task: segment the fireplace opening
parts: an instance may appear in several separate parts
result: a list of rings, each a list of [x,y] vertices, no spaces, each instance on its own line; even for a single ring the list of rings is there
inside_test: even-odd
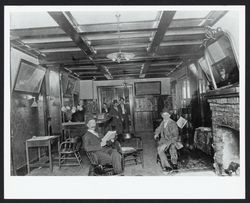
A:
[[[239,131],[232,128],[228,126],[218,125],[214,130],[213,143],[212,145],[214,149],[214,164],[215,172],[219,175],[232,175],[234,174],[239,175],[240,159],[240,154],[239,135]]]

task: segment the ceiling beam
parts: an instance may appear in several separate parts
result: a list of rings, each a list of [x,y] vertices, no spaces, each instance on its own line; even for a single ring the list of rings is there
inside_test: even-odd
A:
[[[148,54],[150,54],[154,55],[157,49],[161,43],[170,24],[171,23],[176,12],[177,11],[163,11],[161,16],[160,19],[157,30],[156,31],[152,41],[148,49]],[[142,65],[139,77],[142,78],[144,78],[149,67],[151,63],[152,62],[148,61]]]
[[[44,27],[40,28],[33,28],[15,29],[11,29],[10,31],[10,35],[14,38],[19,38],[23,40],[28,40],[24,43],[34,43],[32,42],[28,42],[32,39],[40,41],[39,40],[39,39],[50,40],[64,40],[60,38],[67,38],[67,40],[71,40],[70,39],[60,27]],[[107,31],[107,33],[101,31],[97,32],[88,32],[78,33],[82,36],[86,36],[88,39],[93,40],[96,38],[100,40],[107,39],[113,38],[117,38],[117,30],[113,31]],[[168,32],[167,30],[166,35],[178,34],[187,33],[195,33],[204,30],[204,26],[189,26],[185,27],[169,27]],[[124,36],[133,36],[139,34],[139,38],[144,32],[145,36],[144,37],[148,36],[150,31],[155,31],[158,29],[156,28],[148,28],[150,29],[140,30],[136,29],[132,30],[131,29],[123,30],[121,32],[121,37],[124,38]],[[103,38],[103,36],[107,36],[107,38]],[[97,36],[101,36],[101,38],[99,37]]]
[[[130,70],[137,69],[141,69],[141,66],[144,64],[141,62],[131,62],[133,63],[118,64],[120,65],[114,64],[116,65],[111,65],[109,66],[109,70],[112,71],[124,69],[127,70],[132,69]],[[180,62],[180,60],[176,61],[151,61],[151,63],[150,67],[156,69],[164,67],[174,66],[179,64]],[[75,65],[73,66],[66,66],[71,70],[77,72],[85,70],[96,70],[96,67],[94,66],[85,66],[83,65],[78,67]]]
[[[48,12],[51,17],[57,22],[60,27],[75,43],[89,59],[105,76],[108,79],[112,79],[112,77],[107,67],[104,67],[99,64],[96,64],[91,56],[95,53],[94,51],[88,44],[80,35],[74,27],[73,25],[63,12]]]
[[[141,68],[139,76],[140,78],[144,78],[146,74],[147,70],[148,70],[151,63],[149,61],[145,63],[144,63]]]
[[[161,43],[168,28],[176,12],[177,11],[163,11],[161,18],[159,22],[158,27],[151,44],[150,44],[148,52],[149,54],[151,53],[155,53],[155,52],[157,48],[160,44]]]
[[[36,33],[36,29],[41,30],[37,28],[34,28],[32,33],[29,34],[31,35],[23,36],[21,35],[19,30],[12,30],[11,33],[11,37],[19,39],[20,38],[21,39],[23,43],[30,44],[40,44],[66,42],[72,42],[72,39],[64,33],[65,34],[52,35],[48,35],[46,34],[46,30],[42,30],[40,31],[38,36],[32,36],[33,31],[34,32]],[[201,34],[205,34],[205,30],[206,31],[204,27],[186,27],[182,28],[170,28],[166,31],[165,35],[165,39],[167,37],[191,35]],[[106,37],[103,37],[105,35],[96,34],[86,35],[81,35],[83,38],[83,36],[87,37],[89,41],[93,42],[92,44],[100,42],[104,43],[114,42],[112,41],[117,40],[117,34],[115,33],[112,35],[106,35]],[[147,39],[149,38],[148,34],[146,35],[138,35],[140,36],[132,35],[126,35],[128,36],[121,35],[121,41],[128,40],[139,39]],[[95,35],[99,35],[102,37],[95,39]],[[30,29],[26,29],[27,34],[28,33],[32,31]],[[103,42],[104,38],[106,40]]]
[[[190,53],[186,54],[171,55],[155,56],[146,56],[134,57],[136,58],[129,60],[131,61],[122,61],[119,65],[124,64],[134,62],[157,61],[167,61],[173,59],[179,59],[184,58],[197,59],[195,58],[202,56],[198,53]],[[93,64],[88,60],[79,60],[75,61],[71,60],[65,60],[61,59],[63,60],[53,61],[41,61],[40,65],[52,65],[63,64],[66,66],[88,66]],[[117,63],[109,60],[109,59],[104,58],[102,59],[97,59],[96,58],[95,63],[99,64],[108,65],[117,65]]]
[[[184,40],[180,41],[173,41],[163,42],[159,45],[162,46],[166,47],[169,46],[174,46],[193,45],[202,44],[203,41],[201,40]],[[54,48],[40,49],[39,51],[43,53],[48,53],[65,52],[78,52],[82,50],[78,47],[61,47],[59,48]],[[145,48],[149,45],[146,43],[128,43],[126,44],[122,44],[122,46],[124,49]],[[109,49],[117,49],[120,47],[117,45],[102,45],[100,46],[94,46],[97,51]]]
[[[208,19],[206,20],[202,23],[202,26],[212,26],[222,18],[228,11],[224,11],[226,10],[222,11],[212,11],[208,14],[206,18]]]
[[[48,12],[53,19],[57,22],[60,27],[75,43],[87,56],[91,55],[94,53],[93,49],[89,46],[87,42],[85,42],[77,31],[72,24],[68,18],[67,18],[63,12]]]

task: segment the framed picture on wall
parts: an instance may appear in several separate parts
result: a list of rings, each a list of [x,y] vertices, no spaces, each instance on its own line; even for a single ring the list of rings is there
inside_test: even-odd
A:
[[[32,93],[39,93],[41,88],[42,83],[45,75],[46,70],[47,69],[43,67],[32,63],[22,59],[20,62],[18,71],[14,86],[14,90],[17,91]]]
[[[134,83],[135,87],[135,94],[136,96],[147,95],[161,95],[161,81],[154,81],[152,82],[136,82]]]
[[[73,78],[69,77],[68,80],[67,87],[65,93],[66,96],[72,96],[74,89],[76,80]]]

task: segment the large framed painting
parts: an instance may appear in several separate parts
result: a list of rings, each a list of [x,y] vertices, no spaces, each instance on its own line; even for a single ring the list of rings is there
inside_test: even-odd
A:
[[[154,81],[152,82],[136,82],[134,83],[135,87],[135,94],[136,96],[147,95],[161,95],[161,81]]]
[[[65,93],[65,96],[72,96],[73,94],[74,89],[75,87],[76,79],[72,78],[73,77],[68,77],[68,81],[67,86]]]
[[[41,86],[45,75],[46,69],[46,68],[40,66],[27,61],[22,59],[20,62],[18,71],[17,76],[15,81],[14,90],[16,91],[32,93],[40,93]]]

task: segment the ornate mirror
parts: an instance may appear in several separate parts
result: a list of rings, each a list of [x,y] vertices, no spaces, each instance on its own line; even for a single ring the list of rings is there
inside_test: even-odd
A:
[[[214,30],[209,27],[206,36],[206,38],[203,43],[204,48],[205,46],[204,57],[208,66],[201,66],[206,75],[209,75],[214,88],[215,89],[227,86],[230,86],[239,82],[239,67],[237,58],[234,49],[233,45],[230,39],[229,35],[220,28]],[[205,70],[203,67],[207,67]]]

